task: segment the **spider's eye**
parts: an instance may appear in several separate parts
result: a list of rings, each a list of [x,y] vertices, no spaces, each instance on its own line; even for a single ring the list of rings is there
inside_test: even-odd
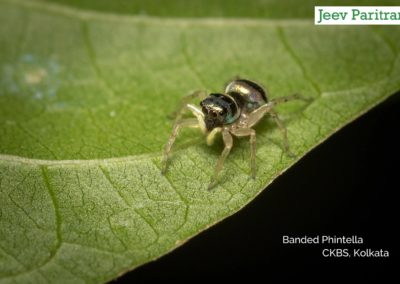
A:
[[[205,114],[208,112],[206,108],[203,106],[202,108],[202,112]]]

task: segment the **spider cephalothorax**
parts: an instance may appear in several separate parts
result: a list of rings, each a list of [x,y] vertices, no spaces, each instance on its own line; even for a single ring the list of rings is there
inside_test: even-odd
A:
[[[204,120],[207,131],[210,131],[217,127],[220,127],[224,125],[229,124],[235,121],[240,114],[240,110],[237,104],[233,98],[224,94],[212,93],[200,103],[204,116]]]
[[[207,143],[211,145],[216,135],[221,132],[225,147],[217,163],[209,188],[213,187],[217,182],[217,178],[223,166],[223,164],[233,145],[232,135],[239,137],[250,136],[251,155],[250,159],[251,169],[251,175],[254,179],[256,172],[255,158],[256,150],[256,131],[251,128],[255,125],[268,113],[274,120],[283,134],[283,142],[284,150],[290,155],[289,147],[286,129],[273,108],[278,104],[297,99],[302,99],[298,94],[274,99],[269,102],[265,89],[258,84],[252,81],[244,79],[238,79],[231,82],[227,85],[223,94],[219,93],[212,93],[208,95],[203,92],[196,92],[190,95],[183,100],[182,106],[178,113],[177,119],[171,136],[166,145],[164,151],[162,172],[165,173],[167,167],[168,157],[174,142],[179,132],[182,127],[191,127],[200,128],[207,137]],[[203,98],[200,103],[201,109],[191,104],[186,104],[187,100],[197,97]],[[183,112],[188,108],[196,118],[186,119],[181,119]]]

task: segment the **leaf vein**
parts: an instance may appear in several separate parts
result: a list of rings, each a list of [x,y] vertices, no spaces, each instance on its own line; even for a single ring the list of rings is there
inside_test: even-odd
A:
[[[111,186],[120,198],[128,208],[131,208],[131,206],[128,201],[122,194],[119,189],[114,183],[111,178],[108,171],[102,166],[99,166],[99,168],[101,172]]]
[[[189,54],[188,50],[187,35],[184,33],[183,32],[181,37],[182,47],[182,52],[186,65],[191,72],[198,81],[202,84],[203,88],[208,89],[206,85],[204,80],[201,75],[200,72],[198,72],[192,61],[191,57]]]
[[[144,215],[140,213],[140,211],[130,205],[128,201],[121,193],[118,186],[113,182],[108,172],[103,166],[99,166],[100,169],[103,174],[109,183],[115,191],[124,202],[125,204],[128,208],[132,208],[137,215],[149,226],[156,236],[156,238],[153,242],[148,245],[149,246],[157,242],[160,236],[158,231],[156,230],[151,222],[147,220],[147,218],[143,216]],[[114,236],[125,246],[125,243],[117,236],[112,228],[110,220],[108,219],[109,224],[110,228],[111,229]]]
[[[29,273],[35,271],[39,273],[44,277],[40,269],[52,261],[53,261],[62,244],[61,225],[61,217],[57,201],[54,190],[53,190],[49,180],[48,169],[44,166],[40,166],[43,180],[46,188],[49,194],[54,210],[55,215],[56,235],[56,242],[54,248],[50,252],[49,256],[36,266],[32,267],[27,270],[21,272],[9,274],[2,278],[3,279],[17,276]]]
[[[290,46],[289,42],[286,37],[283,28],[280,26],[277,27],[277,32],[278,36],[285,48],[288,53],[296,64],[300,69],[303,75],[303,76],[309,83],[317,94],[319,97],[322,93],[322,92],[319,86],[308,73],[307,69],[300,58],[296,53],[292,47]]]
[[[82,21],[81,24],[81,29],[83,37],[83,41],[86,47],[89,60],[95,72],[96,76],[101,83],[102,83],[106,90],[111,96],[116,97],[116,94],[114,90],[106,78],[104,77],[97,61],[95,51],[90,39],[90,30],[89,25],[87,21]]]
[[[49,152],[53,157],[53,158],[57,160],[58,158],[56,154],[46,145],[41,142],[38,138],[25,128],[19,123],[16,123],[16,126],[21,130],[29,137],[31,138],[37,143]]]

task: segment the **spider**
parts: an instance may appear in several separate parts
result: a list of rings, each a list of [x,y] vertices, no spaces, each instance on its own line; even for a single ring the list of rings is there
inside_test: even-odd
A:
[[[203,133],[206,137],[207,144],[212,145],[217,134],[221,132],[225,148],[222,152],[215,167],[214,174],[211,179],[208,189],[213,188],[217,183],[218,177],[223,167],[224,162],[231,150],[233,145],[233,140],[232,135],[237,137],[250,136],[250,147],[251,153],[250,157],[251,177],[254,179],[256,175],[256,132],[252,127],[256,125],[267,113],[272,117],[283,135],[283,145],[284,149],[289,156],[294,157],[290,150],[287,135],[287,130],[275,111],[274,107],[279,104],[298,99],[306,100],[298,94],[277,98],[269,101],[265,89],[258,84],[252,81],[244,79],[237,79],[227,84],[224,94],[218,93],[212,93],[208,95],[203,91],[197,91],[183,98],[177,113],[172,133],[164,149],[162,164],[162,174],[165,174],[167,169],[169,156],[172,146],[176,139],[181,129],[185,127],[196,128],[200,128]],[[196,98],[203,99],[200,103],[201,109],[192,104],[188,104],[189,101]],[[186,110],[190,110],[195,118],[181,119]]]

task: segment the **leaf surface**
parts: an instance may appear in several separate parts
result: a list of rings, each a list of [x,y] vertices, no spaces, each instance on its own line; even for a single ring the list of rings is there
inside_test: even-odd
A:
[[[228,19],[179,17],[179,9],[169,18],[122,15],[92,11],[90,4],[83,9],[39,1],[1,0],[0,5],[0,283],[73,282],[105,282],[123,273],[169,252],[203,230],[236,212],[257,196],[266,186],[296,161],[286,156],[281,149],[282,139],[276,126],[267,117],[257,128],[257,180],[249,180],[249,139],[235,139],[233,150],[226,163],[218,186],[212,192],[206,189],[222,147],[221,142],[209,148],[198,130],[185,130],[179,138],[166,177],[160,174],[161,151],[171,131],[172,121],[166,117],[175,110],[181,97],[195,90],[222,91],[225,83],[236,75],[262,82],[267,86],[271,98],[297,93],[314,98],[313,103],[294,102],[277,107],[287,128],[291,149],[300,158],[344,125],[400,89],[400,29],[396,27],[375,28],[358,26],[315,27],[311,20],[276,17],[281,19],[232,18]]]

